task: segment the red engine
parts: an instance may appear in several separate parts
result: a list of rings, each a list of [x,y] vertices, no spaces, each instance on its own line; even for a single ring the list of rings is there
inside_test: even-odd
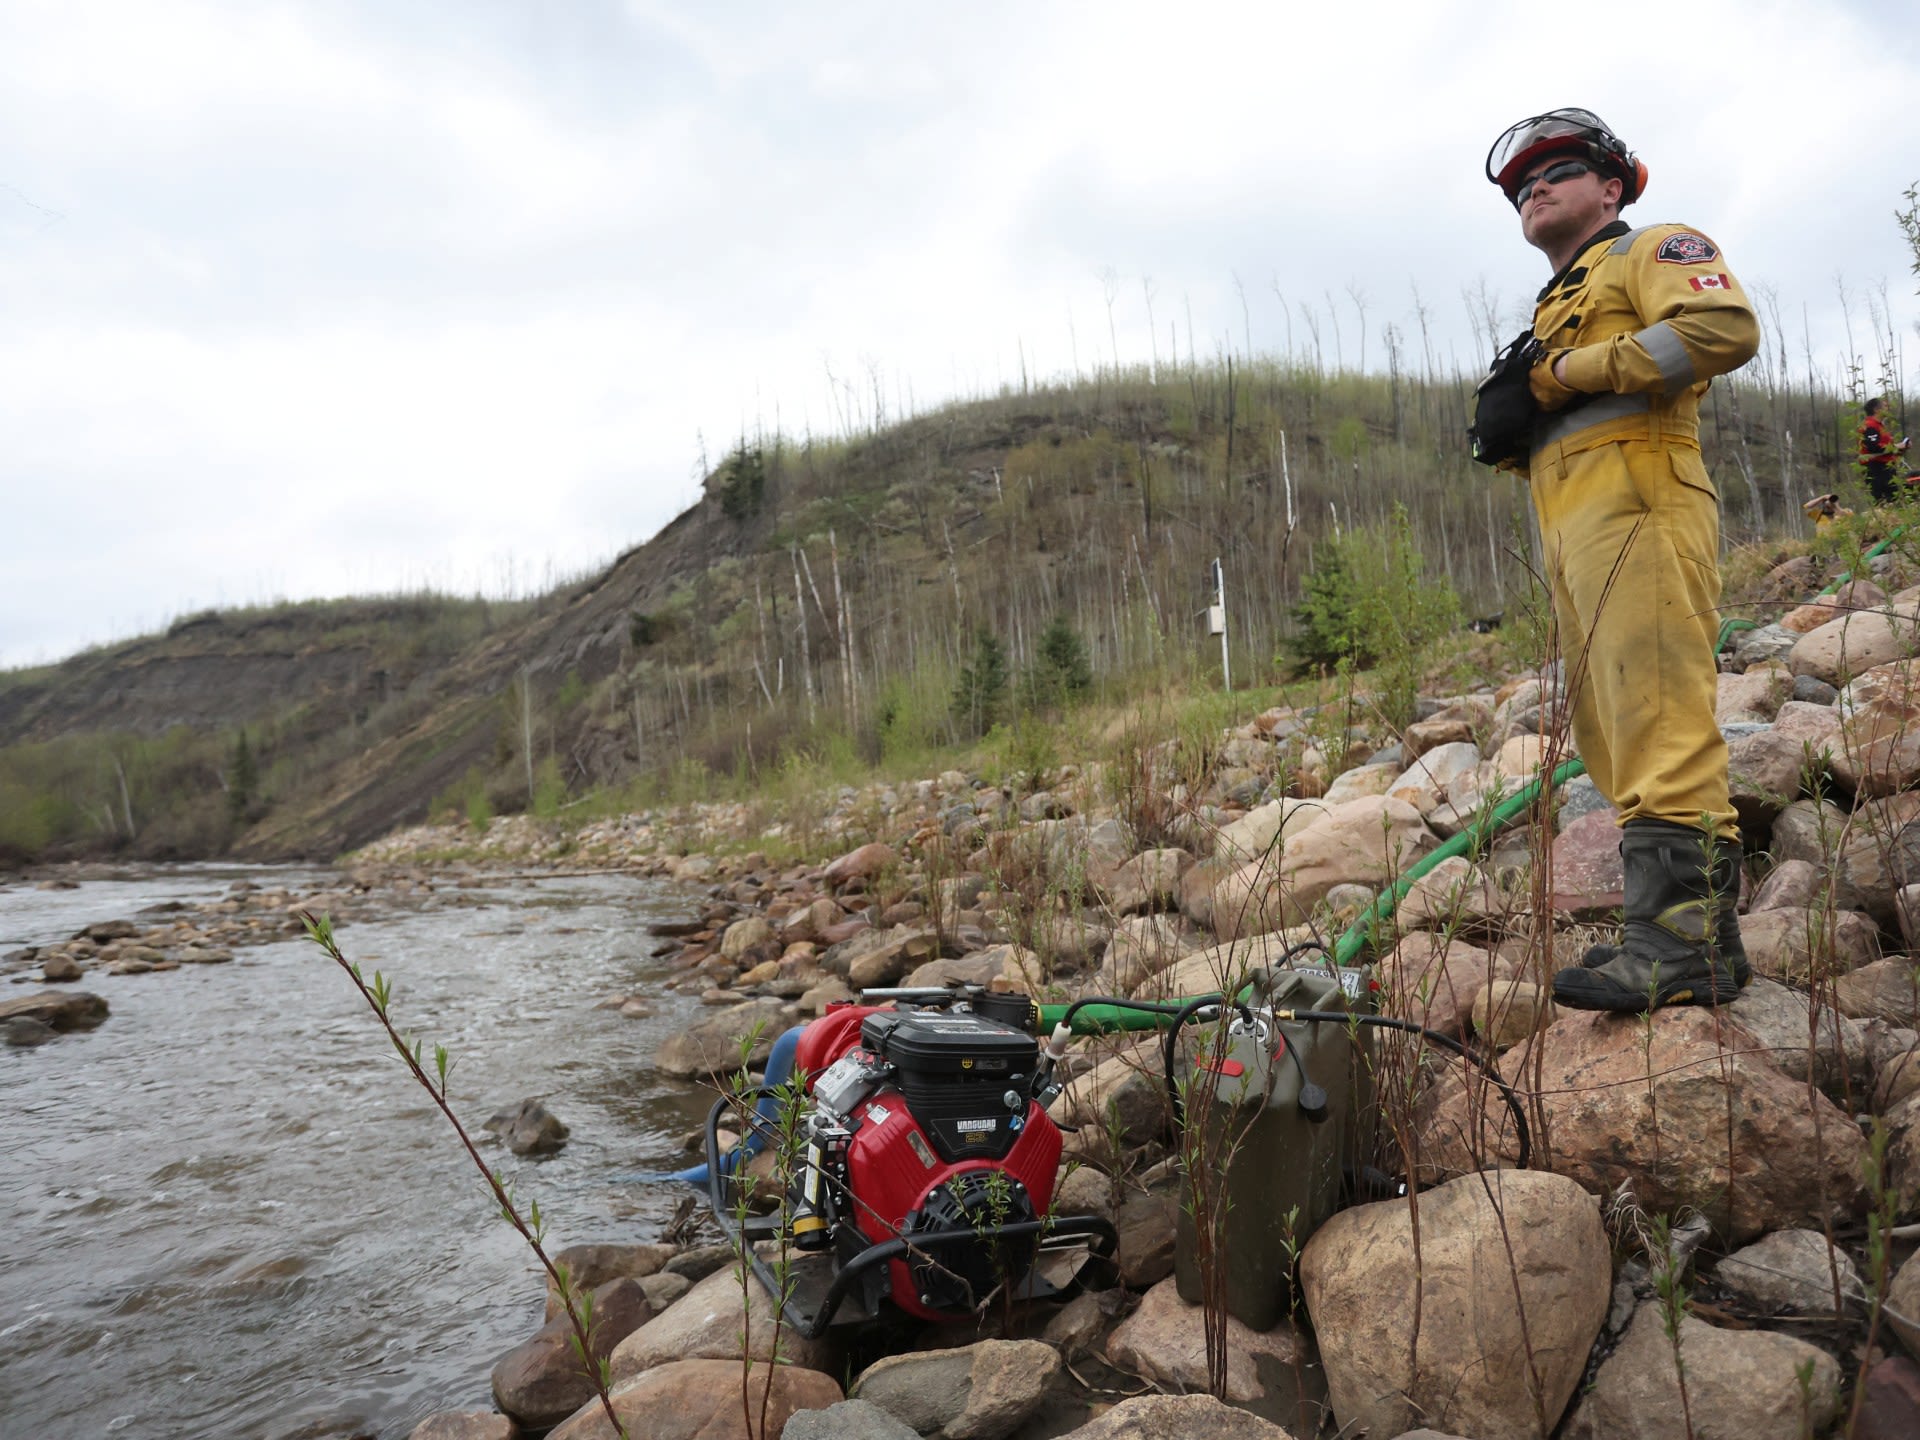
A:
[[[1033,1097],[1039,1045],[1024,1029],[979,1008],[884,1009],[849,1007],[829,1014],[803,1035],[797,1063],[809,1067],[814,1107],[809,1123],[813,1148],[794,1197],[797,1234],[812,1234],[821,1248],[830,1243],[844,1264],[875,1246],[904,1241],[868,1300],[887,1299],[907,1313],[931,1320],[966,1316],[1000,1284],[1017,1285],[1031,1266],[1040,1244],[1039,1221],[1048,1214],[1062,1142],[1059,1132]]]

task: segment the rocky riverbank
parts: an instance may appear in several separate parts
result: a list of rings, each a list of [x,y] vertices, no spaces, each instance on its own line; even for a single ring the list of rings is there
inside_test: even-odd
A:
[[[1068,1132],[1061,1205],[1107,1214],[1120,1230],[1120,1286],[985,1335],[906,1331],[883,1358],[784,1341],[767,1433],[912,1436],[1161,1435],[1764,1436],[1920,1434],[1920,1266],[1906,1228],[1920,1218],[1920,969],[1920,659],[1920,587],[1889,596],[1864,579],[1736,637],[1719,698],[1747,855],[1740,925],[1757,978],[1724,1010],[1677,1007],[1645,1019],[1555,1012],[1544,987],[1621,903],[1615,815],[1584,779],[1423,875],[1370,929],[1381,1007],[1473,1046],[1516,1088],[1536,1127],[1528,1171],[1498,1105],[1457,1066],[1415,1063],[1402,1099],[1387,1098],[1397,1166],[1433,1188],[1339,1213],[1304,1245],[1294,1317],[1259,1335],[1230,1320],[1225,1402],[1167,1395],[1115,1403],[1128,1389],[1207,1390],[1203,1315],[1173,1292],[1178,1164],[1156,1060],[1128,1041],[1085,1039],[1054,1116]],[[1323,714],[1273,710],[1207,747],[1152,746],[1132,773],[1070,766],[1016,788],[958,773],[831,797],[825,827],[845,848],[826,866],[770,866],[734,807],[702,807],[560,831],[496,827],[500,855],[638,866],[707,886],[702,914],[663,941],[714,1014],[661,1048],[658,1067],[693,1081],[735,1064],[744,1035],[770,1036],[867,986],[977,982],[1047,998],[1209,991],[1302,940],[1332,941],[1396,878],[1568,753],[1554,674],[1433,700],[1401,736],[1330,729]],[[633,1435],[741,1435],[740,1358],[771,1359],[772,1335],[743,1312],[739,1279],[710,1250],[630,1245],[579,1252],[579,1273],[623,1319],[597,1337]],[[535,1426],[561,1417],[524,1408],[525,1348],[494,1373],[501,1408]],[[368,853],[389,861],[467,842],[448,831],[397,835]],[[497,1416],[436,1419],[432,1435],[510,1434]],[[554,1432],[571,1440],[609,1432],[595,1405]],[[1818,581],[1799,561],[1769,579],[1788,595]],[[552,1336],[530,1343],[569,1366]]]
[[[1439,1437],[1913,1436],[1920,1426],[1920,1269],[1907,1228],[1920,1221],[1920,659],[1920,587],[1890,595],[1864,579],[1735,637],[1719,693],[1747,859],[1739,925],[1757,977],[1734,1005],[1625,1018],[1555,1012],[1545,982],[1602,930],[1622,898],[1615,815],[1583,779],[1427,871],[1364,929],[1381,1008],[1471,1047],[1517,1092],[1534,1128],[1528,1169],[1497,1098],[1436,1052],[1382,1046],[1383,1167],[1421,1182],[1416,1197],[1351,1206],[1303,1245],[1293,1314],[1262,1334],[1229,1321],[1224,1400],[1186,1393],[1208,1390],[1204,1315],[1174,1292],[1180,1164],[1156,1055],[1124,1037],[1079,1040],[1054,1117],[1067,1133],[1059,1207],[1107,1215],[1120,1233],[1118,1286],[974,1331],[904,1326],[881,1354],[782,1338],[777,1366],[765,1297],[741,1286],[724,1250],[698,1241],[576,1246],[569,1268],[596,1297],[594,1351],[609,1362],[617,1406],[633,1437],[743,1436],[742,1359],[771,1381],[765,1434],[981,1437],[1373,1435]],[[662,1045],[655,1065],[694,1084],[733,1067],[749,1034],[763,1060],[773,1035],[867,986],[976,982],[1049,1000],[1104,993],[1146,998],[1208,992],[1310,940],[1332,945],[1398,879],[1568,754],[1559,678],[1551,672],[1423,702],[1421,719],[1396,736],[1330,722],[1327,712],[1273,710],[1207,744],[1151,744],[1131,764],[1068,766],[1010,785],[959,772],[824,796],[815,835],[832,837],[829,864],[770,864],[792,836],[758,831],[746,806],[699,806],[566,828],[523,820],[399,833],[356,857],[395,874],[455,852],[501,863],[633,868],[703,887],[686,923],[659,927],[680,990],[700,994],[712,1016]],[[566,1440],[611,1433],[551,1326],[495,1366],[496,1413],[435,1416],[416,1437],[506,1437],[556,1424]],[[1798,561],[1768,580],[1791,602],[1820,579]],[[641,1014],[652,997],[629,993],[604,1002]]]

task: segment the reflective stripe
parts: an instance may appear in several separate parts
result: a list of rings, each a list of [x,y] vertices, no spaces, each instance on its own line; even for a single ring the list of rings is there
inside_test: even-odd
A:
[[[1665,392],[1670,397],[1694,382],[1694,365],[1681,339],[1668,322],[1662,321],[1639,331],[1634,337],[1654,360],[1660,372]]]
[[[1631,230],[1614,241],[1609,248],[1609,254],[1620,255],[1628,252],[1638,237],[1646,232],[1650,227],[1641,227]]]
[[[1627,394],[1603,394],[1573,409],[1544,417],[1537,425],[1532,438],[1532,447],[1535,452],[1549,445],[1560,443],[1589,428],[1637,415],[1651,413],[1651,398],[1647,393]]]

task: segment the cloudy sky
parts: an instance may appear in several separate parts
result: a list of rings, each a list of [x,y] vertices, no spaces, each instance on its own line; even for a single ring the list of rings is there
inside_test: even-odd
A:
[[[1895,6],[1840,3],[1395,4],[1198,3],[730,4],[626,0],[0,0],[0,667],[37,663],[210,606],[422,586],[519,594],[596,565],[653,532],[696,497],[700,461],[755,425],[829,433],[845,423],[848,391],[919,405],[1109,358],[1108,287],[1122,360],[1148,358],[1147,279],[1162,351],[1171,325],[1207,350],[1306,343],[1300,305],[1339,315],[1346,363],[1359,364],[1358,293],[1376,367],[1385,323],[1411,330],[1416,287],[1445,354],[1480,363],[1462,292],[1483,283],[1513,312],[1546,275],[1480,167],[1489,141],[1513,119],[1564,103],[1597,109],[1651,165],[1649,197],[1629,218],[1684,220],[1712,234],[1748,286],[1769,285],[1824,358],[1845,350],[1839,287],[1852,293],[1857,346],[1882,287],[1905,352],[1920,367],[1915,280],[1891,211],[1920,172],[1920,41]]]

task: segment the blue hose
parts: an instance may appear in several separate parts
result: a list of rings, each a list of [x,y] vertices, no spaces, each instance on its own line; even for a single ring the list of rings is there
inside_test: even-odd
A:
[[[758,1115],[769,1123],[766,1127],[754,1126],[738,1146],[722,1159],[723,1168],[730,1172],[739,1163],[757,1153],[766,1143],[766,1130],[770,1130],[779,1119],[779,1101],[773,1095],[763,1094],[756,1108]],[[806,1027],[801,1024],[783,1032],[775,1041],[769,1056],[763,1084],[768,1090],[781,1085],[790,1077],[800,1036]],[[709,1178],[709,1167],[703,1163],[677,1172],[631,1172],[605,1177],[611,1183],[661,1183],[680,1182],[704,1186]]]

